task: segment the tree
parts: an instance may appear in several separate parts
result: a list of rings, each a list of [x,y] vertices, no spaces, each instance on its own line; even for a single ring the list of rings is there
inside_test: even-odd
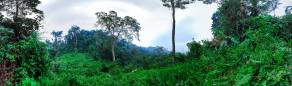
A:
[[[59,48],[61,43],[60,44],[61,40],[61,39],[63,31],[54,31],[51,33],[54,37],[54,41],[52,46],[53,48],[53,50],[54,54],[53,52],[54,55],[52,56],[57,56],[59,52]]]
[[[29,36],[35,31],[39,29],[41,26],[40,21],[44,20],[43,19],[43,13],[41,10],[37,9],[37,7],[41,2],[38,0],[0,0],[0,12],[6,14],[1,14],[1,20],[0,22],[4,27],[13,29],[14,35],[12,41],[16,42]],[[4,15],[6,16],[3,16]]]
[[[97,12],[96,14],[98,21],[97,19],[97,23],[96,21],[98,27],[104,27],[106,32],[111,36],[112,59],[114,62],[116,58],[115,53],[115,49],[116,41],[120,38],[125,39],[129,41],[133,40],[134,37],[138,39],[139,41],[139,32],[141,29],[140,25],[137,21],[137,20],[131,17],[127,16],[126,16],[123,18],[119,17],[115,11],[109,11],[109,13],[101,12]]]
[[[267,13],[271,12],[276,9],[279,2],[278,0],[221,0],[221,5],[219,9],[220,19],[219,17],[222,26],[219,27],[222,28],[223,31],[222,31],[226,36],[233,37],[238,37],[239,41],[243,41],[245,37],[244,35],[244,31],[251,25],[247,24],[249,23],[249,18],[255,17],[261,15],[259,14]],[[212,20],[217,21],[219,21],[215,18]]]
[[[4,45],[10,42],[7,40],[11,39],[12,35],[13,35],[13,31],[10,29],[5,28],[1,26],[0,27],[0,48],[2,44],[3,45]]]
[[[287,15],[283,16],[281,20],[283,24],[283,26],[278,32],[278,33],[282,39],[283,37],[287,42],[292,39],[292,33],[291,35],[292,31],[292,25],[291,27],[292,23],[292,14]]]
[[[58,43],[61,39],[63,31],[54,31],[51,33],[54,37],[54,43],[57,44],[58,44]]]
[[[0,62],[4,61],[4,62],[9,65],[5,65],[9,68],[9,71],[13,71],[13,76],[7,76],[13,78],[10,84],[6,85],[16,85],[15,83],[21,82],[21,80],[25,78],[29,78],[40,79],[40,76],[44,76],[48,73],[49,65],[48,53],[46,44],[40,41],[39,36],[36,32],[41,26],[40,22],[43,20],[43,12],[36,7],[41,3],[39,0],[0,0],[0,25],[7,29],[0,29],[0,39],[5,40],[5,44],[0,43]],[[2,39],[2,34],[4,36]],[[5,83],[10,81],[5,81]],[[0,80],[0,83],[2,84]],[[5,69],[4,72],[5,74]],[[2,72],[0,75],[1,76]]]
[[[221,16],[220,12],[216,11],[212,16],[211,20],[212,19],[213,20],[212,23],[212,29],[216,28],[220,28],[220,20]]]
[[[95,30],[95,34],[92,38],[96,39],[94,41],[96,42],[92,42],[90,43],[94,43],[96,44],[92,44],[91,49],[90,53],[91,52],[94,56],[94,57],[98,57],[100,58],[100,57],[111,60],[112,59],[111,44],[111,37],[107,34],[110,34],[102,30],[97,30],[96,32]],[[95,52],[98,51],[98,53]]]
[[[164,6],[171,9],[172,13],[172,22],[173,20],[172,27],[172,48],[173,62],[175,59],[175,55],[176,51],[175,46],[175,36],[176,20],[175,16],[176,12],[176,8],[181,9],[186,9],[186,6],[185,5],[189,4],[195,1],[196,0],[162,0],[163,4],[163,6]]]
[[[279,4],[279,0],[244,0],[240,1],[240,2],[245,5],[241,5],[245,7],[243,8],[246,8],[250,14],[250,16],[256,17],[254,16],[259,16],[259,14],[263,13],[267,13],[271,12],[275,10]]]
[[[195,41],[192,42],[188,43],[187,44],[188,49],[189,47],[189,52],[188,50],[187,55],[193,58],[199,58],[203,52],[202,45],[199,43]]]
[[[80,31],[80,27],[75,25],[74,26],[73,25],[69,31],[68,30],[68,35],[66,36],[65,37],[67,41],[67,42],[71,47],[71,49],[72,47],[74,51],[77,52],[78,50],[78,38]]]
[[[190,4],[195,2],[196,0],[160,0],[163,2],[163,6],[164,6],[171,9],[172,13],[172,22],[173,20],[172,25],[172,49],[173,61],[175,61],[176,52],[175,45],[175,36],[176,20],[175,16],[176,12],[176,8],[181,9],[186,9],[186,5]],[[216,0],[197,0],[197,1],[201,1],[205,4],[210,4],[218,1]]]
[[[287,6],[285,10],[286,15],[291,14],[292,14],[292,6]]]

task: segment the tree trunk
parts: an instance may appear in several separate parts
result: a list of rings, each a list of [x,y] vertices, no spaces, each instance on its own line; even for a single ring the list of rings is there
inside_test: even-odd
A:
[[[116,58],[115,57],[115,41],[113,39],[112,43],[112,47],[111,45],[112,49],[111,48],[112,52],[112,59],[114,63]]]
[[[74,51],[77,52],[78,51],[77,46],[78,45],[77,42],[78,44],[77,39],[77,34],[75,32],[75,41],[74,45],[75,43],[74,47]]]
[[[176,54],[175,45],[175,31],[176,25],[175,12],[175,8],[173,0],[171,0],[171,3],[172,15],[173,22],[172,27],[172,52],[173,58],[172,59],[174,63],[175,59],[175,55],[176,57],[175,52]]]
[[[15,7],[15,13],[13,17],[14,24],[13,22],[14,26],[12,27],[17,27],[13,29],[14,34],[14,38],[13,36],[12,41],[16,43],[17,42],[19,41],[20,37],[20,33],[19,29],[20,29],[17,24],[17,23],[14,22],[18,22],[19,8],[19,1],[17,0],[15,2],[16,6]]]
[[[19,1],[17,0],[15,1],[16,5],[16,6],[15,10],[16,8],[15,16],[13,17],[18,18],[19,10]]]

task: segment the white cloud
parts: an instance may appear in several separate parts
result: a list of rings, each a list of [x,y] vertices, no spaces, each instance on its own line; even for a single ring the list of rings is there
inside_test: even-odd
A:
[[[78,25],[82,27],[83,28],[94,28],[94,24],[96,20],[95,13],[101,11],[109,12],[107,11],[112,10],[113,10],[117,11],[120,16],[127,16],[125,15],[131,16],[137,19],[141,24],[142,30],[140,34],[141,40],[140,42],[136,41],[134,42],[137,44],[143,46],[150,46],[152,41],[160,35],[159,33],[163,33],[168,27],[168,21],[170,21],[167,14],[168,10],[160,10],[163,9],[167,9],[163,7],[157,8],[155,9],[157,10],[146,10],[145,6],[138,5],[131,3],[127,2],[123,2],[115,0],[99,1],[95,1],[79,3],[72,2],[66,6],[62,6],[66,4],[55,4],[67,1],[69,0],[63,0],[58,1],[54,1],[49,4],[46,4],[50,2],[44,2],[47,3],[39,7],[45,12],[46,16],[44,23],[44,29],[40,31],[45,32],[44,36],[45,38],[49,38],[51,37],[49,33],[50,32],[54,30],[62,30],[66,32],[70,27],[72,25]],[[60,7],[60,9],[51,9],[54,8],[58,8],[56,7]]]
[[[61,30],[66,32],[73,25],[78,25],[82,28],[94,29],[94,24],[96,20],[95,12],[103,11],[108,12],[109,10],[113,10],[117,11],[120,16],[131,16],[135,18],[140,22],[142,29],[140,33],[140,37],[141,41],[134,40],[134,43],[141,46],[163,46],[169,48],[170,43],[170,34],[172,21],[171,20],[171,13],[170,9],[162,6],[160,0],[149,0],[145,1],[135,0],[87,0],[89,1],[79,0],[72,1],[66,0],[42,0],[43,2],[40,7],[45,12],[44,29],[40,31],[44,33],[43,38],[51,38],[50,32],[54,30]],[[184,10],[179,10],[177,13],[177,22],[178,26],[184,26],[190,28],[181,29],[180,33],[177,33],[178,37],[184,39],[178,39],[177,43],[180,52],[186,50],[185,43],[195,37],[197,41],[198,40],[209,38],[211,37],[210,31],[210,27],[211,23],[210,16],[204,16],[207,15],[211,15],[214,11],[209,9],[216,9],[216,7],[211,8],[207,5],[203,5],[202,3],[190,5],[188,9]],[[184,24],[185,19],[191,19],[195,21],[189,21],[188,24]],[[183,34],[184,31],[188,32],[188,34]],[[178,31],[181,28],[177,27]]]

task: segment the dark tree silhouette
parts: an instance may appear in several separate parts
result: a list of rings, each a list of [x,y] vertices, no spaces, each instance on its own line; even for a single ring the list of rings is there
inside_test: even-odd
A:
[[[75,48],[73,49],[76,53],[78,50],[78,37],[80,33],[80,27],[75,25],[73,26],[72,26],[70,30],[69,29],[68,34],[65,38],[67,39],[68,43],[70,43],[70,46]]]

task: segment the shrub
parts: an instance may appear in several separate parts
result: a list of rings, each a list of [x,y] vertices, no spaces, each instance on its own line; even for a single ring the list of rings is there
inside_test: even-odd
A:
[[[199,58],[202,53],[202,45],[199,43],[195,41],[192,42],[187,44],[188,48],[189,48],[189,52],[187,53],[189,57],[195,58]]]
[[[12,53],[14,53],[16,62],[17,62],[18,67],[16,70],[16,76],[19,78],[29,77],[30,78],[38,79],[39,77],[47,74],[49,65],[48,54],[47,48],[45,43],[39,41],[38,37],[36,33],[34,33],[34,34],[25,40],[21,40],[20,42],[16,43]]]
[[[292,23],[292,14],[288,15],[287,15],[282,18],[283,23],[283,27],[282,25],[281,28],[278,32],[280,37],[286,39],[284,40],[288,41],[292,39],[292,33],[291,35],[292,31],[292,25],[291,27]]]

